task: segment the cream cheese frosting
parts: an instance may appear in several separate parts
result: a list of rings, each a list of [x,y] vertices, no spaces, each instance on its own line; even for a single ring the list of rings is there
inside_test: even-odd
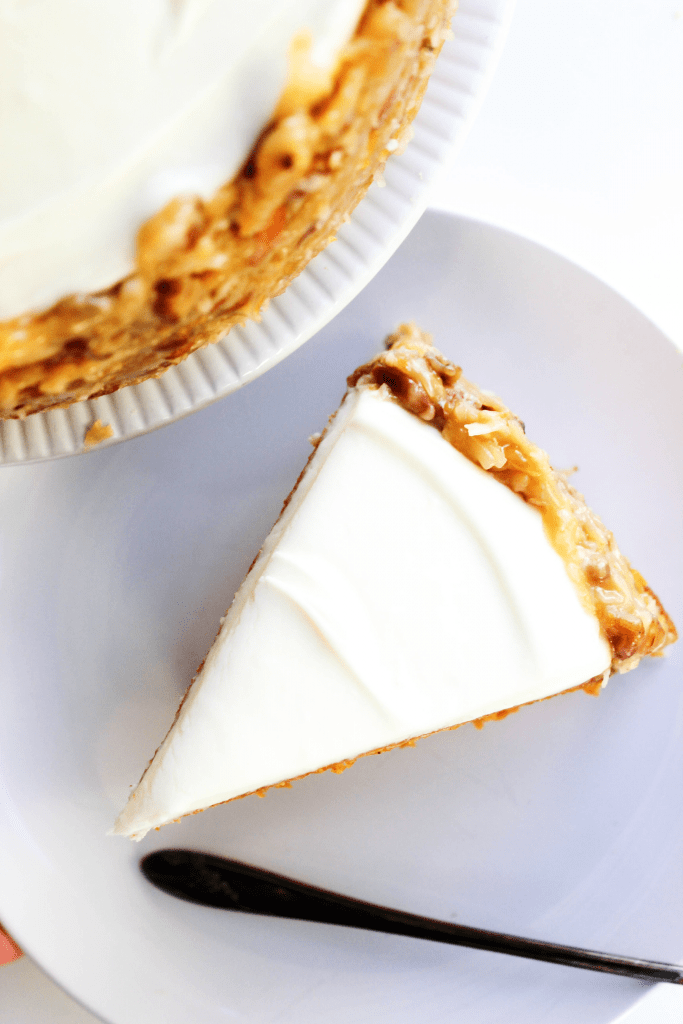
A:
[[[0,287],[0,320],[50,305],[64,295],[107,288],[133,270],[135,234],[142,223],[174,196],[190,193],[208,197],[237,171],[272,115],[286,78],[288,49],[299,32],[310,32],[313,43],[310,60],[323,69],[333,68],[365,5],[361,0],[158,0],[0,0]]]
[[[113,833],[141,838],[148,830],[193,811],[422,735],[558,693],[609,672],[611,652],[595,617],[586,611],[561,559],[546,537],[540,513],[453,448],[438,431],[396,404],[385,387],[350,391],[233,603],[216,640],[171,729],[114,827]]]

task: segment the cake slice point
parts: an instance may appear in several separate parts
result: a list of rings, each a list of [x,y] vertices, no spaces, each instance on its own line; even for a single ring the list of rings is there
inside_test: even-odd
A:
[[[676,636],[672,624],[644,583],[619,554],[610,535],[524,434],[521,424],[499,401],[475,389],[412,327],[397,334],[388,351],[350,378],[351,385],[237,595],[173,725],[114,826],[114,833],[141,838],[148,830],[192,812],[332,767],[340,770],[360,755],[389,748],[436,731],[483,719],[582,685],[596,692],[613,671],[633,666],[644,653],[657,653]]]

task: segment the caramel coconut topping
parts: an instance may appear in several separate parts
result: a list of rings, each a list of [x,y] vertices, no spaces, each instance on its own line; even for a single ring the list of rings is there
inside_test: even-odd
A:
[[[431,337],[412,324],[402,325],[386,342],[386,351],[355,371],[347,380],[350,387],[386,388],[401,406],[435,427],[460,452],[541,512],[546,534],[566,566],[585,608],[596,616],[613,653],[612,672],[623,672],[635,667],[644,655],[660,655],[666,646],[677,639],[676,627],[640,574],[633,570],[615,543],[613,536],[562,473],[553,469],[546,453],[527,438],[523,423],[496,396],[475,386],[431,344]]]

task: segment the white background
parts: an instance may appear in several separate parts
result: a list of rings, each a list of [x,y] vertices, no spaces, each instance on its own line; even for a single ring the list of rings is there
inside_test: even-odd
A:
[[[518,0],[506,48],[480,115],[455,161],[433,193],[432,205],[501,225],[557,250],[614,287],[651,318],[683,348],[683,4],[680,0],[575,0],[571,3]]]
[[[496,223],[551,247],[593,272],[640,308],[683,349],[683,2],[679,0],[576,0],[571,4],[534,0],[519,0],[508,42],[489,94],[468,139],[435,188],[431,205]],[[92,1024],[96,1019],[62,992],[27,958],[0,969],[0,1024]],[[627,1024],[666,1024],[683,1021],[683,990],[662,984],[620,1020]]]

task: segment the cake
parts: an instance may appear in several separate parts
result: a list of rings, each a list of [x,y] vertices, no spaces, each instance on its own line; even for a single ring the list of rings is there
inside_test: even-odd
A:
[[[159,374],[199,347],[223,337],[232,326],[254,317],[324,248],[381,171],[388,156],[404,146],[437,55],[448,32],[453,0],[188,0],[43,0],[0,5],[0,176],[0,418],[15,418],[103,394]]]
[[[496,397],[474,386],[411,324],[389,337],[386,350],[349,377],[347,394],[322,435],[313,438],[314,450],[222,623],[216,640],[182,702],[172,726],[117,821],[113,833],[141,838],[148,830],[195,811],[327,769],[342,771],[360,756],[406,745],[433,732],[504,717],[521,706],[578,688],[597,695],[612,674],[633,669],[644,655],[659,655],[676,637],[675,628],[656,596],[618,550],[613,537],[562,474],[553,470],[545,453],[527,438],[522,422]]]

